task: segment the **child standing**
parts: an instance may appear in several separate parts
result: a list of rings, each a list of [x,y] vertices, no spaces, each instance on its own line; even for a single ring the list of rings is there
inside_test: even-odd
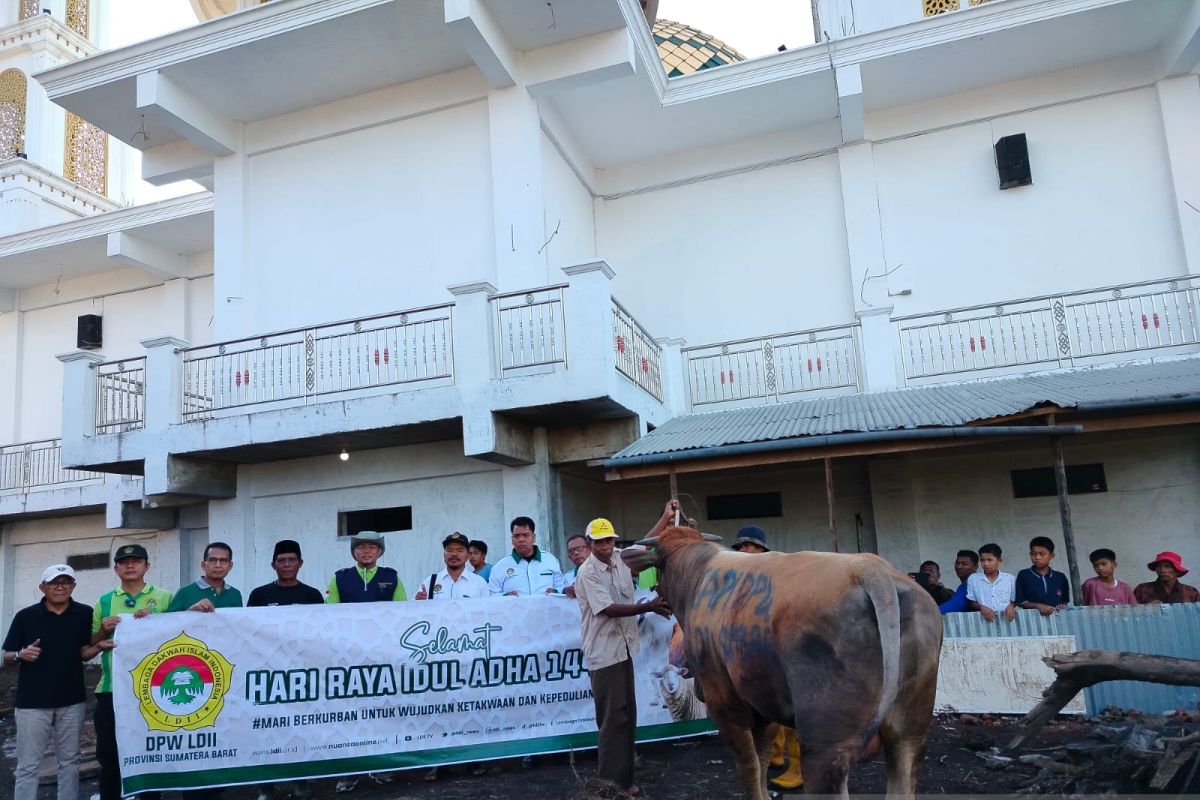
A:
[[[1088,606],[1099,605],[1128,605],[1137,604],[1132,588],[1127,584],[1114,578],[1117,561],[1114,551],[1107,548],[1099,548],[1088,555],[1097,577],[1087,579],[1082,585],[1083,604]]]
[[[1016,616],[1015,593],[1015,578],[1012,574],[1001,572],[1002,550],[998,544],[989,543],[979,548],[979,562],[982,572],[973,574],[967,580],[967,598],[980,612],[986,622],[994,622],[1001,613],[1007,620],[1012,621]]]
[[[1055,546],[1053,540],[1044,536],[1038,536],[1031,539],[1029,547],[1031,567],[1020,571],[1016,578],[1016,604],[1022,608],[1033,609],[1045,616],[1053,614],[1056,609],[1066,608],[1070,601],[1070,593],[1069,582],[1065,574],[1053,570],[1050,566],[1055,554]]]

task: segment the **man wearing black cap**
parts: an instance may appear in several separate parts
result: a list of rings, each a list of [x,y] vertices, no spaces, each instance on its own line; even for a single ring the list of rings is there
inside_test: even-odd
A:
[[[271,565],[277,576],[275,581],[253,589],[249,596],[247,607],[259,607],[301,604],[322,604],[324,600],[322,593],[316,588],[298,581],[298,574],[303,564],[300,545],[294,540],[281,540],[275,544]]]
[[[443,557],[445,568],[436,576],[432,592],[432,599],[438,600],[490,598],[488,583],[475,573],[465,570],[470,540],[460,532],[455,532],[448,535],[443,541]],[[415,595],[415,600],[425,600],[430,598],[430,578],[426,578]]]
[[[732,545],[732,549],[739,552],[755,554],[769,552],[766,542],[766,532],[760,527],[756,525],[747,525],[738,530],[736,540]]]
[[[119,587],[101,596],[94,607],[92,625],[92,645],[103,647],[105,641],[111,639],[122,615],[132,615],[136,618],[167,611],[172,599],[172,594],[149,584],[144,580],[150,566],[146,549],[140,544],[129,544],[118,548],[114,556],[114,570],[121,583]],[[116,743],[115,716],[113,707],[111,649],[104,649],[101,659],[101,677],[95,691],[96,701],[94,716],[97,761],[99,766],[99,800],[119,800],[121,793],[120,761]],[[157,798],[158,792],[144,794]]]

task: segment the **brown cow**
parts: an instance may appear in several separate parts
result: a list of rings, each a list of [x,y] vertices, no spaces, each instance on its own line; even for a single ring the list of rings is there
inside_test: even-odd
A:
[[[737,771],[750,800],[767,800],[767,764],[778,723],[797,729],[803,752],[806,793],[847,795],[848,769],[881,742],[887,759],[887,795],[913,795],[933,709],[943,625],[935,603],[921,587],[877,556],[810,552],[753,554],[735,553],[710,542],[719,539],[690,528],[670,527],[642,541],[655,550],[624,550],[622,556],[635,570],[658,565],[660,572],[659,592],[667,598],[683,629],[688,663],[698,682],[711,718],[734,750]]]

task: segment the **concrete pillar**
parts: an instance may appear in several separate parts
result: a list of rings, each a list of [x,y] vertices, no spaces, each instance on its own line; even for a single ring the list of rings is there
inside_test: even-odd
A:
[[[838,152],[851,281],[855,313],[863,329],[860,345],[861,357],[859,380],[862,389],[874,391],[894,388],[898,385],[896,351],[889,335],[883,335],[884,326],[890,327],[889,316],[892,310],[887,293],[887,264],[884,251],[876,185],[872,143],[867,141],[841,147]]]
[[[579,380],[600,379],[606,387],[616,366],[613,336],[611,281],[615,274],[609,265],[602,260],[563,268],[569,282],[565,298],[567,353],[568,369],[581,373]]]
[[[213,334],[216,341],[237,339],[252,334],[250,316],[247,310],[251,307],[250,293],[253,288],[250,263],[246,253],[249,223],[246,206],[246,161],[241,155],[234,155],[216,159],[214,166],[214,190],[222,199],[214,208],[214,223]]]
[[[543,248],[546,239],[541,154],[542,135],[536,101],[522,85],[490,91],[488,98],[496,269],[495,283],[506,290],[533,288],[551,283],[547,256]]]
[[[147,349],[145,399],[145,429],[149,431],[164,431],[171,425],[181,422],[182,357],[176,350],[188,347],[186,340],[168,336],[142,340],[141,345]]]
[[[190,287],[191,281],[185,278],[177,278],[163,282],[163,295],[164,315],[170,328],[165,333],[170,336],[183,340],[190,340],[190,330],[191,324],[190,313]]]
[[[1159,81],[1156,85],[1165,138],[1181,236],[1188,274],[1200,274],[1200,151],[1196,146],[1197,131],[1200,131],[1200,76],[1193,74]]]
[[[21,355],[23,347],[23,313],[18,310],[0,314],[0,444],[14,443],[22,440],[20,420],[20,396],[22,387],[21,372]]]
[[[495,286],[485,281],[449,286],[448,290],[455,298],[453,322],[454,375],[462,400],[464,453],[474,456],[494,453],[497,448],[497,437],[491,410],[489,384],[495,371],[494,322],[490,299],[496,292]]]
[[[0,524],[0,626],[7,632],[13,616],[17,610],[14,597],[15,589],[15,547],[13,543],[12,526]]]
[[[504,466],[502,473],[502,485],[505,531],[507,535],[509,521],[518,516],[529,516],[535,521],[537,541],[540,547],[559,556],[564,552],[563,542],[565,538],[560,528],[557,473],[550,465],[546,429],[538,428],[533,431],[535,463],[528,466]]]
[[[62,408],[62,418],[63,464],[72,464],[71,451],[74,445],[81,444],[85,438],[95,435],[96,426],[97,378],[93,366],[104,361],[100,355],[86,351],[75,351],[55,356],[64,366]]]
[[[660,338],[656,340],[661,347],[660,366],[664,404],[673,417],[688,413],[690,409],[690,387],[688,382],[686,358],[681,350],[687,342],[681,338]]]

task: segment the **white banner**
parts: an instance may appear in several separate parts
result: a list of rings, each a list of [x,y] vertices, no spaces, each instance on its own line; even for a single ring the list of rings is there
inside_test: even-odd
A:
[[[157,614],[138,620],[126,616],[116,630],[118,646],[113,652],[114,698],[124,793],[331,776],[528,755],[596,746],[594,706],[580,648],[580,611],[575,600],[559,596],[475,600],[296,606]],[[673,738],[713,729],[683,670],[681,636],[674,622],[649,614],[640,619],[641,650],[635,661],[639,742]]]

